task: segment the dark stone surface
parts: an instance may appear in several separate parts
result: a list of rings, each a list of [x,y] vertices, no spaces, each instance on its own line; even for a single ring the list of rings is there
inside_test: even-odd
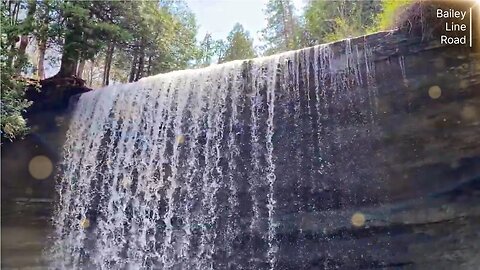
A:
[[[48,157],[55,165],[59,160],[61,155],[61,151],[69,123],[69,119],[72,109],[70,106],[78,98],[80,94],[92,90],[83,86],[82,81],[76,78],[51,78],[39,82],[37,88],[33,85],[27,88],[26,94],[26,98],[33,102],[24,114],[30,128],[29,134],[24,137],[14,141],[2,141],[2,153],[1,164],[3,169],[1,173],[2,179],[2,202],[15,200],[15,198],[48,198],[52,199],[54,196],[54,172],[47,178],[42,180],[38,180],[32,177],[28,170],[28,165],[31,159],[36,156],[42,155]]]
[[[24,114],[32,131],[23,138],[13,141],[2,141],[1,154],[2,222],[1,226],[2,252],[1,265],[3,269],[46,269],[41,253],[48,246],[47,237],[52,231],[50,220],[53,212],[53,201],[55,194],[55,170],[45,179],[38,180],[31,176],[28,168],[30,160],[39,155],[48,157],[54,166],[59,162],[63,143],[68,126],[73,104],[80,94],[92,90],[84,87],[81,81],[75,78],[57,78],[40,81],[38,90],[33,84],[27,89],[26,98],[34,103]]]
[[[279,269],[359,269],[382,268],[433,269],[477,269],[479,264],[480,242],[480,107],[480,54],[466,48],[441,46],[435,41],[425,41],[411,37],[407,39],[399,33],[380,33],[351,41],[353,46],[357,45],[361,48],[367,44],[372,47],[375,61],[375,103],[372,122],[369,118],[370,104],[363,99],[368,92],[368,85],[364,85],[345,93],[327,93],[325,99],[330,101],[330,107],[324,112],[322,140],[324,150],[320,153],[312,152],[302,146],[314,144],[317,139],[310,131],[313,120],[301,101],[307,98],[307,86],[300,93],[300,123],[292,120],[293,111],[287,111],[275,124],[281,132],[275,135],[280,142],[284,137],[293,138],[291,145],[276,145],[277,165],[278,201],[283,202],[276,211],[281,214]],[[312,173],[311,169],[319,166],[313,158],[321,155],[331,164],[320,174]],[[365,226],[355,227],[349,222],[352,215],[358,212],[364,214],[367,220]],[[277,98],[280,107],[289,107],[292,97],[280,94]],[[439,98],[430,98],[429,89],[434,86],[442,88]],[[334,43],[333,47],[336,54],[341,55],[345,47],[345,43]],[[312,189],[312,184],[320,178],[324,187]]]

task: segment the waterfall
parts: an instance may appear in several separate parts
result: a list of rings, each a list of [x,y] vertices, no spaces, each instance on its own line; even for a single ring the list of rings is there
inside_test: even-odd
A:
[[[338,223],[327,215],[328,210],[339,209],[347,202],[357,206],[365,203],[349,187],[362,184],[363,177],[378,177],[364,170],[370,165],[367,160],[351,160],[351,151],[362,151],[366,157],[372,153],[372,147],[361,145],[362,139],[369,136],[368,132],[354,128],[359,122],[375,128],[376,98],[372,52],[366,44],[352,45],[348,39],[334,46],[329,44],[252,60],[237,61],[195,70],[178,71],[149,77],[134,83],[111,86],[81,95],[74,111],[66,140],[57,189],[59,197],[54,218],[56,228],[50,253],[52,269],[281,269],[297,265],[305,267],[318,256],[329,265],[328,232],[318,232],[319,225]],[[310,241],[324,241],[318,248],[310,248]]]

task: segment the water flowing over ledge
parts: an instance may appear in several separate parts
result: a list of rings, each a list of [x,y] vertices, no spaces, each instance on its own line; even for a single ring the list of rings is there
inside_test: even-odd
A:
[[[59,200],[54,220],[56,224],[55,240],[51,252],[53,266],[64,269],[79,266],[86,269],[152,268],[157,269],[310,269],[314,267],[375,267],[393,262],[392,235],[383,235],[372,248],[368,237],[357,237],[369,222],[377,227],[396,217],[392,208],[377,210],[383,205],[412,199],[426,188],[429,194],[437,194],[469,181],[472,175],[478,175],[478,168],[453,181],[451,176],[438,176],[435,186],[429,179],[447,167],[433,170],[427,167],[460,160],[459,167],[478,164],[479,144],[472,141],[470,151],[457,151],[448,156],[437,156],[418,145],[426,130],[413,131],[414,117],[423,115],[424,105],[432,102],[427,93],[430,86],[415,73],[424,71],[403,42],[391,33],[380,33],[373,36],[313,47],[263,58],[232,62],[203,69],[173,72],[145,78],[135,83],[113,86],[83,94],[76,105],[66,140],[58,190]],[[470,90],[479,85],[478,72],[459,68],[446,75],[466,79],[463,107],[478,99],[479,94]],[[424,127],[442,131],[445,137],[432,146],[455,150],[448,142],[459,135],[457,130],[441,126],[436,125]],[[463,122],[462,132],[470,133],[478,123],[476,114]],[[438,77],[446,99],[450,96],[448,79]],[[431,216],[426,215],[419,223],[427,222]],[[392,136],[400,136],[400,140],[392,142]],[[420,48],[431,50],[432,43]]]

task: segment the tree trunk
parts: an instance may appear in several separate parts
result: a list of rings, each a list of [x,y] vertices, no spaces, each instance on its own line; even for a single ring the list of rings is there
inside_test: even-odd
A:
[[[135,81],[137,81],[143,77],[144,63],[144,57],[145,57],[143,49],[142,50],[140,53],[138,61],[138,66],[136,71],[137,71],[135,78]]]
[[[29,39],[29,35],[31,30],[30,28],[33,24],[34,16],[36,9],[36,1],[29,1],[28,8],[28,10],[24,21],[22,25],[24,29],[21,34],[20,38],[20,42],[18,50],[18,54],[14,64],[15,72],[16,75],[20,74],[21,70],[24,65],[26,56],[25,52],[28,45]]]
[[[46,2],[43,7],[38,12],[39,19],[40,21],[37,26],[38,28],[36,32],[36,37],[35,37],[38,41],[37,67],[37,78],[41,80],[45,78],[45,69],[44,64],[47,46],[49,39],[49,29],[51,20],[50,15],[51,9],[52,7]]]
[[[46,40],[39,40],[38,46],[37,71],[37,76],[39,80],[45,79],[44,68],[44,62],[46,50]]]
[[[13,25],[17,25],[18,9],[20,5],[20,2],[8,1],[8,9],[9,13],[8,14],[8,18],[10,19],[9,24],[13,26]],[[18,36],[11,36],[7,41],[9,45],[10,49],[10,53],[8,53],[8,56],[6,60],[6,65],[9,69],[13,66],[15,53],[14,54],[16,42],[18,42]],[[12,6],[13,3],[13,8]]]
[[[61,62],[61,66],[59,71],[56,76],[59,77],[70,77],[76,74],[76,68],[78,56],[78,53],[72,52],[64,52],[62,55]],[[71,50],[64,49],[64,51],[69,51]]]
[[[111,42],[110,42],[107,49],[104,67],[103,78],[102,85],[104,86],[109,85],[109,78],[111,66],[115,45],[113,41]]]
[[[76,74],[76,68],[78,56],[78,53],[72,52],[71,50],[65,49],[64,48],[64,53],[62,54],[61,63],[60,69],[56,76],[59,77],[70,77]]]
[[[150,76],[151,74],[151,64],[152,58],[151,54],[148,58],[147,72],[147,76]]]
[[[91,88],[93,83],[93,79],[94,65],[95,65],[94,60],[91,60],[90,63],[89,77],[88,79],[89,83],[89,87]]]
[[[12,15],[11,18],[12,18],[11,23],[12,25],[16,25],[18,21],[18,17],[20,5],[21,3],[20,1],[16,1],[14,6],[13,9]]]
[[[71,77],[76,74],[77,68],[77,63],[80,56],[80,49],[78,45],[82,38],[82,33],[81,28],[77,27],[72,21],[67,21],[67,33],[65,36],[65,42],[63,47],[63,51],[61,60],[61,64],[59,72],[54,76],[59,77]]]
[[[81,60],[79,64],[78,65],[76,76],[81,79],[83,79],[83,73],[86,61],[87,60]]]
[[[289,49],[296,49],[295,34],[295,23],[293,11],[291,5],[288,5],[287,8],[288,13],[287,14],[287,20],[288,20],[287,24],[289,35]]]
[[[18,49],[18,53],[23,55],[24,53],[25,55],[26,48],[28,44],[29,40],[29,37],[26,35],[22,35],[20,38],[20,44]]]
[[[137,81],[142,78],[144,74],[145,56],[145,42],[146,42],[144,38],[141,39],[139,58],[138,56],[138,66],[136,71],[137,71],[135,78],[135,81]]]
[[[26,35],[22,35],[20,38],[20,42],[18,50],[18,54],[16,58],[14,63],[15,73],[17,75],[19,75],[26,59],[24,58],[26,57],[25,52],[29,41],[29,37]]]
[[[137,51],[137,49],[134,49],[132,62],[131,67],[129,78],[129,82],[133,82],[135,79],[136,70],[138,54]]]

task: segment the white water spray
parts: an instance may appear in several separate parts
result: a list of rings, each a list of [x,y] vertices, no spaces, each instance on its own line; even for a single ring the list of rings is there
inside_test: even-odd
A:
[[[310,175],[321,175],[329,165],[326,146],[322,143],[325,121],[337,116],[330,114],[336,96],[347,96],[349,102],[354,103],[355,95],[348,94],[358,86],[366,85],[374,89],[371,71],[374,67],[367,58],[371,53],[365,48],[354,47],[346,40],[340,61],[328,45],[247,61],[237,61],[203,69],[173,72],[150,77],[135,83],[105,88],[82,95],[75,110],[65,145],[61,179],[58,190],[60,196],[55,217],[56,232],[52,250],[52,268],[117,269],[122,268],[205,269],[243,268],[276,269],[281,263],[282,241],[278,234],[280,219],[290,204],[299,209],[303,207],[300,197],[282,197],[286,176],[277,173],[287,161],[294,165],[292,183],[307,181],[301,170],[311,163],[315,172],[308,176],[312,189],[321,189],[322,181]],[[302,134],[306,128],[310,134],[302,139],[277,135],[291,130],[278,130],[284,123],[290,123],[294,134]],[[301,147],[285,154],[285,148],[300,143],[310,143],[305,149],[309,155],[320,153],[317,157],[306,157]],[[286,154],[291,160],[279,159]]]

